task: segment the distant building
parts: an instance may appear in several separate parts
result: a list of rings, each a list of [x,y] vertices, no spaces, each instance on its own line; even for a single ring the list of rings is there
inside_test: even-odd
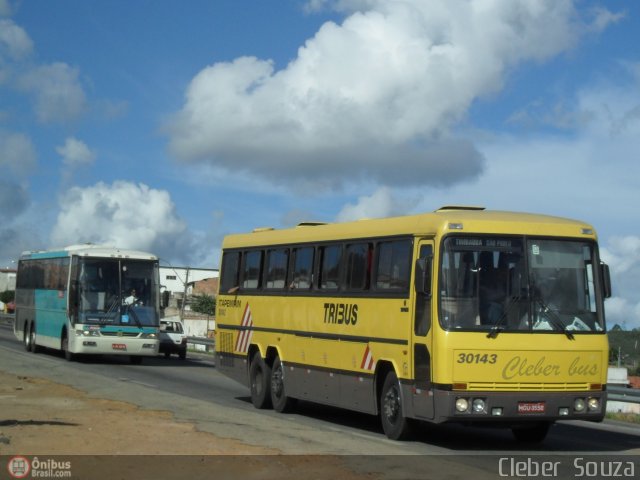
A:
[[[12,269],[0,269],[0,292],[8,290],[15,290],[16,284],[16,270]]]
[[[194,315],[190,307],[193,295],[200,295],[204,294],[216,296],[219,273],[218,269],[209,269],[185,267],[174,267],[160,266],[160,283],[162,287],[162,292],[166,295],[167,307],[164,311],[165,318],[176,316]],[[186,291],[186,302],[184,297]],[[208,330],[205,327],[204,332]]]
[[[219,278],[219,271],[215,269],[208,269],[184,267],[174,267],[160,266],[160,282],[163,287],[162,291],[168,292],[168,304],[163,313],[164,318],[182,320],[186,332],[189,337],[211,337],[215,328],[215,318],[191,311],[192,296],[205,294],[215,296]],[[195,345],[196,349],[206,350],[205,345]],[[187,297],[184,302],[185,289]]]
[[[218,288],[219,280],[219,276],[214,278],[208,278],[201,280],[188,283],[187,290],[187,295],[201,295],[216,296]]]
[[[608,367],[607,384],[611,385],[628,387],[629,383],[628,376],[628,372],[627,368],[613,367]]]
[[[193,268],[187,267],[176,267],[160,266],[160,284],[168,291],[173,295],[183,295],[185,291],[185,282],[187,285],[207,279],[217,279],[220,272],[216,269]]]

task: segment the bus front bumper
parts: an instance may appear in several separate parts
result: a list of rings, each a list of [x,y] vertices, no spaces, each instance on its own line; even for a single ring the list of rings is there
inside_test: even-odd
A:
[[[606,392],[601,390],[573,392],[566,391],[560,392],[533,392],[529,391],[507,392],[488,392],[450,391],[434,389],[435,421],[439,423],[446,422],[476,423],[491,422],[527,423],[532,422],[564,420],[573,420],[602,421],[606,411]]]
[[[72,349],[73,353],[81,354],[118,355],[139,355],[150,356],[157,355],[159,351],[159,342],[157,338],[117,337],[91,337],[79,336],[74,339]]]

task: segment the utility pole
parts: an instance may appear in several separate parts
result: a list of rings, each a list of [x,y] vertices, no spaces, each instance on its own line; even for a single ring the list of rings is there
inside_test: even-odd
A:
[[[186,273],[186,277],[184,283],[183,298],[181,308],[180,319],[183,323],[184,325],[184,313],[187,295],[187,287],[189,279],[189,267],[187,267]]]
[[[618,358],[617,367],[620,368],[621,364],[621,346],[619,346],[618,349]]]

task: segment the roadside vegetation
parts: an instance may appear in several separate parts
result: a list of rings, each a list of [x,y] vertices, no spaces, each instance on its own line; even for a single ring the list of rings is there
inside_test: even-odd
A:
[[[192,300],[191,307],[192,311],[212,316],[216,315],[215,314],[216,302],[214,297],[206,294],[200,295],[194,295]]]
[[[624,330],[618,325],[614,325],[612,329],[608,332],[610,346],[609,365],[612,366],[627,367],[629,375],[640,375],[640,329],[629,330]]]
[[[6,290],[2,292],[0,292],[0,302],[5,303],[5,304],[14,301],[15,297],[15,291],[11,290]]]
[[[622,421],[636,424],[640,424],[640,414],[631,413],[613,412],[607,412],[605,418],[612,420]]]

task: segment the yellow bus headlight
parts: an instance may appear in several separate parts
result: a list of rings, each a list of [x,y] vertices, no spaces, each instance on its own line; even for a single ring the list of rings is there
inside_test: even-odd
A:
[[[455,403],[456,409],[459,412],[464,412],[468,411],[469,407],[469,403],[467,399],[463,398],[458,398]]]
[[[486,407],[485,400],[481,398],[477,398],[473,400],[472,405],[473,412],[478,413],[482,413],[486,411]]]

